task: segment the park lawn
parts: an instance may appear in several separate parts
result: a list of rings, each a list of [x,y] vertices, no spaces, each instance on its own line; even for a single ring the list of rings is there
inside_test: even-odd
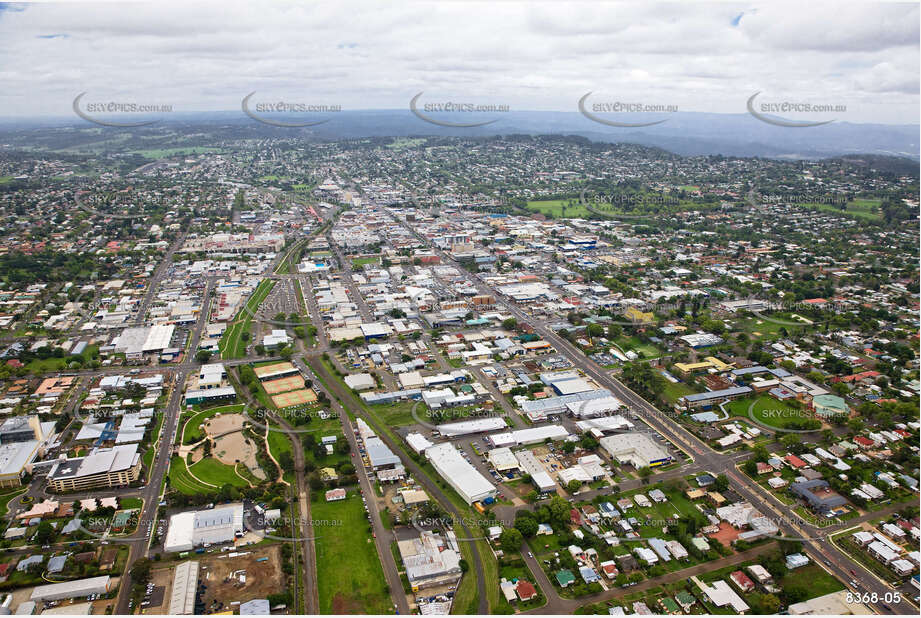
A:
[[[218,345],[222,358],[226,359],[239,358],[245,356],[247,342],[242,340],[242,332],[249,332],[253,314],[257,311],[259,305],[263,302],[275,285],[275,280],[265,279],[259,283],[243,309],[237,315],[235,320],[223,335]]]
[[[25,492],[28,488],[22,487],[0,495],[0,518],[4,517],[8,510],[9,502],[17,496]]]
[[[0,176],[0,184],[6,184],[12,181],[13,177],[14,176]]]
[[[426,139],[416,138],[397,138],[385,147],[394,150],[400,150],[406,148],[412,148],[425,143]]]
[[[592,214],[583,204],[579,203],[579,198],[564,200],[555,200],[529,201],[527,204],[527,209],[533,211],[555,218],[587,218]]]
[[[177,155],[203,154],[209,152],[220,152],[221,148],[194,146],[187,147],[168,148],[156,149],[135,150],[134,153],[153,159],[157,159],[169,157]]]
[[[731,415],[744,417],[748,417],[748,410],[754,401],[752,416],[761,423],[770,427],[785,428],[789,423],[803,420],[811,417],[807,412],[782,401],[777,400],[766,394],[761,394],[756,398],[748,397],[730,402],[727,407]]]
[[[189,474],[185,461],[180,457],[174,456],[170,463],[168,475],[170,487],[185,495],[213,494],[217,488],[205,485]]]
[[[138,509],[142,508],[143,504],[143,499],[139,498],[130,497],[126,498],[121,498],[119,501],[120,508],[125,509]]]
[[[661,355],[661,350],[652,344],[641,341],[638,336],[625,337],[627,336],[621,336],[614,342],[625,352],[631,349],[643,358],[656,358]]]
[[[356,258],[352,259],[352,266],[357,269],[361,268],[365,265],[370,264],[379,264],[379,257],[372,257]]]
[[[677,400],[686,395],[692,394],[696,392],[693,388],[682,382],[674,383],[667,381],[663,391],[663,395],[670,403],[674,404]]]
[[[330,502],[319,500],[311,504],[311,515],[314,520],[334,522],[338,525],[314,526],[317,568],[317,586],[321,614],[367,613],[372,614],[393,614],[388,587],[377,551],[371,537],[371,527],[365,515],[362,501],[355,489],[350,488],[346,500]]]
[[[799,203],[796,205],[832,214],[836,214],[862,221],[869,221],[874,222],[881,221],[883,217],[880,210],[881,203],[881,199],[871,199],[862,198],[849,201],[842,210],[839,204],[817,203]]]
[[[289,437],[281,429],[276,423],[269,423],[270,429],[267,438],[269,449],[273,457],[278,460],[282,453],[292,453],[292,445]]]
[[[235,404],[231,405],[215,407],[200,411],[189,417],[183,428],[182,439],[182,444],[191,444],[205,438],[202,426],[205,421],[219,413],[238,413],[242,412],[244,408],[244,404]]]
[[[235,472],[234,467],[223,463],[212,457],[206,457],[191,466],[190,469],[195,475],[204,482],[212,484],[218,487],[228,484],[238,487],[247,487],[248,483]]]

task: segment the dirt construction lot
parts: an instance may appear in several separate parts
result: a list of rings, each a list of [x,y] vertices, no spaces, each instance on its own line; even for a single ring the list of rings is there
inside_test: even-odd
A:
[[[281,568],[281,560],[280,546],[276,545],[249,551],[229,552],[204,559],[200,563],[199,584],[203,586],[201,597],[207,614],[232,609],[231,602],[244,602],[258,598],[264,598],[270,594],[283,592],[285,588],[285,578]]]

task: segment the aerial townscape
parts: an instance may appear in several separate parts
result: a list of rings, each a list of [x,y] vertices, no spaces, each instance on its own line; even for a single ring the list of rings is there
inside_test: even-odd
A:
[[[122,615],[495,614],[582,615],[918,615],[921,530],[919,452],[919,171],[916,133],[908,154],[855,143],[834,155],[768,155],[741,138],[734,149],[695,152],[616,132],[541,129],[541,116],[513,116],[518,131],[429,119],[412,104],[370,129],[359,111],[325,129],[291,114],[254,116],[255,100],[232,114],[154,115],[151,123],[80,111],[77,87],[67,92],[77,116],[44,122],[5,119],[0,129],[0,614]],[[21,12],[0,8],[0,31]],[[779,136],[800,139],[800,128],[776,127]],[[917,23],[909,61],[918,61]]]

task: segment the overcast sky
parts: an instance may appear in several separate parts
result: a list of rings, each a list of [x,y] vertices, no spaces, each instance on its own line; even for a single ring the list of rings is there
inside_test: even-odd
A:
[[[167,2],[154,3],[0,5],[0,116],[72,115],[73,97],[86,90],[85,100],[172,104],[175,111],[238,110],[243,96],[256,90],[255,100],[341,105],[344,110],[406,108],[412,95],[425,90],[421,103],[447,101],[506,104],[513,110],[575,110],[580,96],[593,90],[592,102],[621,101],[678,106],[680,111],[744,113],[747,98],[758,90],[764,102],[793,101],[847,105],[847,114],[833,114],[841,122],[919,123],[919,4],[799,1],[794,3],[611,3],[381,2],[267,3],[224,1],[214,5]]]

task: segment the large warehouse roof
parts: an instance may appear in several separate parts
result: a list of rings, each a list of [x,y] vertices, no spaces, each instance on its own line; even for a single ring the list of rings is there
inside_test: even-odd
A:
[[[425,452],[425,456],[430,460],[435,468],[444,479],[455,488],[466,501],[471,504],[493,494],[495,490],[494,486],[468,462],[464,459],[454,445],[447,442],[429,447]]]
[[[193,615],[199,570],[199,563],[195,561],[189,561],[177,565],[174,571],[169,609],[169,615]]]
[[[490,435],[489,440],[497,447],[526,444],[531,444],[543,441],[547,439],[556,440],[564,439],[569,436],[568,432],[562,425],[546,425],[544,426],[527,428],[514,431]]]
[[[30,598],[33,601],[57,600],[75,598],[97,594],[106,594],[109,590],[111,578],[108,575],[38,586],[34,588]]]

